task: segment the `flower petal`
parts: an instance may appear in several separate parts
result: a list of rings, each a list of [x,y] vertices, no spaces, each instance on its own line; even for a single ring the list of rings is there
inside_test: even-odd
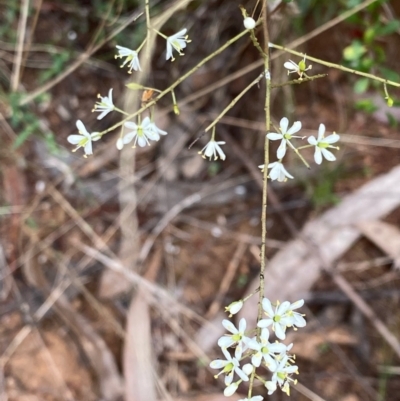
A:
[[[317,146],[318,142],[316,138],[313,136],[307,138],[308,143],[314,146]]]
[[[287,131],[289,123],[289,120],[285,117],[283,117],[280,121],[280,129],[283,135],[284,134],[287,132]]]
[[[340,136],[338,134],[334,133],[334,134],[327,136],[329,137],[324,138],[323,142],[326,143],[332,144],[338,142],[340,140]]]
[[[333,153],[326,149],[322,148],[321,149],[322,155],[324,156],[326,160],[331,161],[335,161],[336,159],[336,158]]]
[[[283,138],[283,134],[279,133],[270,133],[266,135],[269,140],[281,140]]]
[[[302,125],[300,121],[296,121],[292,126],[287,132],[287,134],[291,135],[301,130],[302,126]]]
[[[318,130],[318,141],[321,141],[324,136],[325,132],[325,125],[321,123]]]
[[[67,141],[72,144],[76,145],[77,144],[83,139],[85,138],[84,136],[80,135],[70,135],[67,137]]]
[[[321,147],[320,149],[317,145],[315,148],[314,157],[314,159],[317,164],[321,164],[322,162],[322,156]]]
[[[281,143],[277,150],[277,158],[282,160],[286,153],[286,140],[284,139],[282,139]]]

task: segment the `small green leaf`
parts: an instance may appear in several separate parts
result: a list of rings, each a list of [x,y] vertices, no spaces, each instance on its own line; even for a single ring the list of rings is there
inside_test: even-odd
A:
[[[394,33],[400,29],[400,21],[398,20],[392,20],[384,26],[379,26],[377,30],[376,31],[377,36],[382,36],[389,35],[393,33]]]
[[[381,67],[380,65],[379,70],[380,72],[385,79],[386,79],[400,83],[400,74],[395,71],[392,70],[385,67]]]
[[[370,80],[367,78],[361,78],[357,80],[354,85],[354,92],[358,94],[364,93],[368,89]]]
[[[377,108],[374,104],[370,99],[364,99],[366,100],[361,100],[355,103],[355,108],[358,110],[363,111],[369,114],[372,114],[375,110],[376,112]]]
[[[367,44],[371,44],[371,42],[375,39],[376,35],[376,31],[374,27],[369,27],[371,28],[366,29],[363,36],[364,42]]]
[[[366,48],[360,41],[356,40],[358,41],[353,41],[351,45],[346,47],[343,52],[343,56],[345,60],[350,61],[352,61],[360,59],[363,54],[368,50]]]

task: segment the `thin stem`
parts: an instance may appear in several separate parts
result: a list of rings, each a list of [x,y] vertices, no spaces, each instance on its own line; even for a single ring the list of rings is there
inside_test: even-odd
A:
[[[128,115],[128,113],[116,107],[114,107],[114,110],[122,114],[127,115]]]
[[[306,55],[303,53],[298,52],[282,46],[271,43],[269,43],[269,47],[278,49],[298,56],[303,58],[304,57],[309,60],[328,67],[337,69],[342,71],[349,72],[353,74],[369,78],[369,79],[384,83],[385,84],[397,87],[400,87],[400,83],[395,82],[393,81],[378,77],[372,74],[366,73],[349,68],[343,66],[338,64],[327,62],[323,60]]]
[[[264,166],[263,180],[262,203],[262,210],[261,219],[262,231],[261,235],[260,270],[259,277],[260,281],[259,290],[259,294],[257,322],[261,320],[262,316],[262,301],[264,296],[266,257],[266,242],[267,228],[266,224],[267,216],[267,204],[268,174],[269,152],[269,140],[265,134],[264,155]],[[269,36],[267,22],[267,7],[263,6],[263,29],[264,41],[266,48],[264,52],[264,75],[266,79],[265,108],[266,132],[269,132],[271,123],[270,112],[271,80],[269,65],[270,61],[268,45],[269,41]],[[255,376],[255,368],[250,376],[248,398],[251,398]],[[261,328],[257,327],[257,340],[260,340]]]
[[[297,155],[302,161],[306,166],[309,170],[310,169],[310,165],[308,163],[300,153],[297,148],[295,148],[293,144],[289,141],[286,141],[287,143]]]
[[[213,58],[219,54],[242,37],[248,33],[248,30],[244,30],[244,31],[237,35],[233,38],[226,42],[225,44],[205,58],[194,67],[185,74],[183,75],[165,90],[161,92],[158,96],[134,113],[131,114],[126,118],[115,124],[109,128],[100,133],[102,135],[112,131],[117,128],[124,124],[124,123],[137,115],[142,113],[150,107],[154,105],[162,98],[176,87],[182,82],[195,72],[201,67]]]
[[[244,95],[246,93],[254,86],[258,83],[259,83],[261,79],[265,76],[264,73],[263,73],[254,80],[236,96],[229,104],[218,116],[205,130],[205,132],[209,131],[212,128],[217,124],[228,111],[234,107],[234,106]]]
[[[257,323],[262,317],[262,301],[264,296],[265,276],[264,276],[266,264],[266,241],[267,229],[266,225],[267,215],[267,201],[268,179],[269,149],[269,140],[265,134],[264,157],[263,188],[262,199],[262,209],[261,222],[262,226],[261,241],[261,248],[260,257],[261,261],[260,266],[260,286]],[[269,49],[266,49],[264,61],[264,66],[266,78],[265,109],[266,132],[269,133],[271,124],[270,109],[271,83],[269,65],[270,61],[269,53]],[[264,7],[263,24],[264,40],[267,45],[269,42],[269,36],[267,24],[267,7]],[[261,329],[257,327],[257,337],[259,338]]]
[[[307,82],[312,81],[316,79],[323,78],[328,76],[328,74],[317,74],[319,75],[309,76],[302,78],[296,79],[279,84],[277,84],[271,85],[272,90],[273,89],[289,85],[300,84]]]

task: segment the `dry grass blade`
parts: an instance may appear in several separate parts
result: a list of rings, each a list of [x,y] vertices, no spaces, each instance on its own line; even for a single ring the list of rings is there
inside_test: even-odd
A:
[[[126,328],[126,335],[123,353],[123,363],[125,383],[125,401],[152,401],[157,399],[155,380],[159,381],[157,374],[154,367],[154,360],[152,339],[151,332],[151,322],[149,306],[149,292],[144,288],[140,288],[138,292],[132,300],[128,310]],[[146,275],[146,279],[153,283],[160,267],[162,252],[158,250],[151,259]]]
[[[154,369],[151,334],[151,323],[148,303],[146,300],[146,290],[140,289],[132,301],[128,310],[126,329],[127,333],[124,345],[123,361],[125,382],[125,401],[157,401],[157,395],[153,377],[157,376]]]
[[[22,0],[21,15],[19,21],[18,28],[17,33],[18,31],[17,48],[16,54],[11,81],[11,91],[16,92],[18,88],[20,80],[20,74],[22,62],[24,42],[25,38],[27,20],[28,18],[29,4],[29,0]]]

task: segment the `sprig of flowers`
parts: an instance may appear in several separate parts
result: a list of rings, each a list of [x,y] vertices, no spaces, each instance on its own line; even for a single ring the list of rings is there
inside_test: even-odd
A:
[[[314,146],[315,148],[314,159],[317,164],[321,164],[323,157],[329,161],[333,161],[337,158],[327,148],[339,149],[340,148],[330,145],[339,141],[340,136],[335,133],[325,138],[325,124],[320,124],[317,138],[312,136],[308,138],[309,145],[305,145],[298,148],[294,146],[291,140],[295,138],[299,139],[303,139],[306,137],[295,135],[294,134],[300,131],[302,127],[301,121],[296,121],[289,129],[289,120],[284,116],[280,121],[279,132],[271,132],[266,135],[267,139],[272,141],[279,140],[281,141],[276,153],[278,161],[272,162],[267,165],[270,170],[268,177],[273,181],[284,182],[289,178],[292,179],[294,178],[285,168],[282,161],[286,154],[288,148],[294,151],[308,168],[309,166],[301,154],[300,150]],[[259,167],[263,172],[265,165],[260,165]]]
[[[263,298],[262,305],[267,318],[260,320],[257,325],[259,331],[257,335],[251,338],[247,335],[255,330],[247,331],[247,324],[244,318],[240,320],[238,329],[230,320],[223,320],[222,324],[229,333],[218,339],[218,344],[226,360],[217,359],[211,362],[210,367],[214,369],[223,369],[215,377],[225,374],[225,386],[224,395],[229,396],[236,392],[242,381],[248,381],[250,375],[260,380],[271,394],[278,388],[290,395],[290,385],[297,383],[292,377],[293,373],[298,373],[298,368],[294,363],[294,356],[289,353],[293,344],[287,345],[279,341],[270,342],[270,332],[267,327],[272,327],[273,332],[279,340],[285,339],[285,333],[288,327],[304,327],[306,323],[304,315],[296,311],[305,303],[302,299],[293,303],[286,301],[281,304],[277,301],[274,308],[269,299]],[[268,381],[255,371],[262,366],[267,368],[271,373],[271,377]],[[241,300],[230,304],[226,309],[229,311],[237,305],[241,305],[243,301]],[[243,400],[262,401],[262,396],[258,395],[251,397]],[[235,356],[231,355],[228,349],[235,347]],[[233,381],[235,372],[240,379]],[[251,363],[242,363],[248,358]]]

